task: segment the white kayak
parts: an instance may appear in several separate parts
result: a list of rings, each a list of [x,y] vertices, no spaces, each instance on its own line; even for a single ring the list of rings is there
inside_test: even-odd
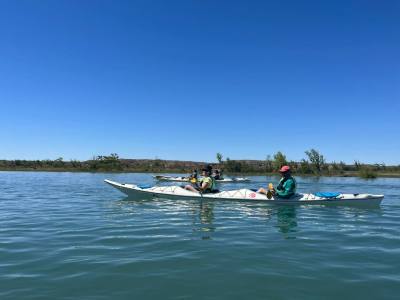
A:
[[[324,204],[347,205],[379,206],[385,195],[361,194],[340,194],[333,198],[326,198],[317,196],[314,194],[302,194],[300,193],[288,199],[273,198],[269,200],[265,195],[249,189],[242,189],[203,194],[186,190],[179,186],[165,186],[141,187],[131,184],[120,183],[105,179],[104,181],[128,196],[131,199],[152,199],[157,198],[177,200],[184,199],[196,199],[219,200],[258,202],[263,202],[273,204]]]
[[[178,177],[162,175],[157,175],[152,177],[155,179],[160,181],[164,181],[183,182],[189,182],[189,177]],[[237,177],[239,178],[226,178],[218,180],[216,180],[216,182],[221,183],[237,183],[250,182],[250,179],[248,178],[243,178]]]

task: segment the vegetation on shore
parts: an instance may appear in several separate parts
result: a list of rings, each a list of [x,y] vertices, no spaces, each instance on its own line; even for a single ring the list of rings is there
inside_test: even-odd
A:
[[[219,163],[210,163],[215,168],[223,169],[228,174],[276,174],[277,170],[283,165],[290,165],[294,174],[299,175],[326,176],[357,176],[368,179],[379,176],[394,177],[400,177],[400,165],[396,166],[387,166],[384,164],[365,164],[355,161],[354,164],[346,164],[343,162],[333,162],[327,163],[323,155],[313,148],[305,152],[306,157],[300,161],[292,161],[287,159],[285,154],[279,151],[272,156],[268,155],[265,160],[232,160],[228,157],[224,161],[222,153],[217,153],[216,158]],[[89,172],[146,172],[161,173],[165,172],[176,173],[189,173],[194,169],[198,169],[204,166],[206,162],[181,161],[154,159],[122,159],[115,153],[105,156],[96,156],[89,160],[85,161],[72,160],[66,161],[61,157],[55,160],[0,160],[0,170],[27,171],[66,171]]]
[[[386,166],[384,163],[380,164],[364,164],[356,160],[353,164],[346,164],[342,161],[338,162],[326,162],[324,156],[315,149],[311,149],[305,152],[306,156],[307,157],[299,161],[288,160],[284,154],[279,151],[272,156],[268,155],[265,161],[251,160],[230,160],[228,157],[224,163],[222,160],[222,156],[219,152],[217,155],[217,159],[226,171],[232,173],[244,173],[248,174],[257,173],[264,173],[271,174],[276,173],[279,168],[284,165],[288,165],[291,167],[293,174],[301,175],[320,176],[356,176],[367,179],[372,179],[379,176],[388,177],[400,177],[400,165],[396,166]]]
[[[378,176],[377,172],[372,169],[372,168],[368,166],[360,169],[358,173],[359,177],[366,179],[374,179],[378,177]]]

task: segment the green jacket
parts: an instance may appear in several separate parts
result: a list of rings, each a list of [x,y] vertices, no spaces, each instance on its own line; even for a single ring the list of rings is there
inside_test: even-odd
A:
[[[286,179],[284,178],[281,179],[276,190],[276,195],[281,198],[289,198],[295,194],[296,192],[296,182],[294,178],[290,176],[290,177]]]

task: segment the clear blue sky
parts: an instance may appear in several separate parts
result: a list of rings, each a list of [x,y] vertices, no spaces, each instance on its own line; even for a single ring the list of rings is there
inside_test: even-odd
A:
[[[61,156],[65,159],[89,159],[94,155],[115,152],[125,158],[152,158],[215,161],[215,152],[221,152],[232,159],[262,159],[280,149],[292,160],[304,158],[304,150],[314,147],[322,152],[328,160],[352,162],[356,160],[400,165],[400,1],[395,1],[146,1],[28,1],[0,0],[0,159],[54,159]]]

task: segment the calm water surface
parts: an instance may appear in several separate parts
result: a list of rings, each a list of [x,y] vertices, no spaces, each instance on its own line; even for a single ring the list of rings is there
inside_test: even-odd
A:
[[[400,179],[380,179],[369,181],[353,178],[298,178],[299,192],[330,191],[384,193],[385,198],[380,208],[373,209],[342,207],[307,206],[283,207],[249,203],[153,200],[155,201],[131,201],[103,182],[104,178],[125,182],[154,184],[150,174],[119,174],[0,172],[0,299],[269,299],[400,299]],[[276,178],[252,177],[253,183],[238,185],[222,185],[223,189],[246,187],[256,188]]]

